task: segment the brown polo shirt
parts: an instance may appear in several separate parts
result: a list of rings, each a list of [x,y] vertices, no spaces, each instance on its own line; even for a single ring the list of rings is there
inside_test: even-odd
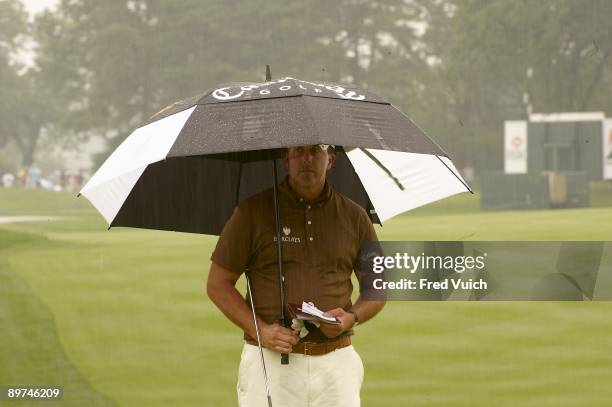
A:
[[[304,301],[310,301],[324,311],[339,307],[348,310],[352,306],[351,295],[353,289],[351,278],[352,270],[359,270],[358,260],[361,242],[378,240],[374,228],[364,209],[348,198],[331,190],[327,182],[319,198],[310,204],[293,192],[286,177],[279,187],[279,201],[286,302],[300,304]],[[248,264],[251,273],[256,314],[269,324],[280,319],[279,277],[278,273],[274,213],[273,190],[269,189],[249,198],[239,205],[224,227],[211,258],[218,265],[238,274],[243,273]],[[319,330],[314,328],[304,340],[317,341],[330,340]],[[245,332],[245,339],[251,339]]]

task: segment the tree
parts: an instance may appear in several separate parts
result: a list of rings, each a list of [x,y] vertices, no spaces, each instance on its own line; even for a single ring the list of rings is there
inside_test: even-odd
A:
[[[12,60],[13,55],[19,50],[19,36],[27,32],[26,15],[24,10],[22,4],[14,0],[8,1],[0,2],[0,83],[3,95],[0,99],[0,148],[4,147],[12,138],[12,133],[14,132],[15,122],[13,114],[14,110],[14,105],[18,98],[18,91],[19,85],[18,81],[17,68]]]
[[[30,71],[20,65],[14,57],[20,50],[25,38],[29,35],[29,28],[26,11],[21,3],[15,0],[7,0],[0,3],[0,78],[2,86],[2,96],[0,100],[0,148],[12,142],[18,147],[22,155],[22,160],[25,165],[33,164],[35,151],[44,128],[51,116],[51,109],[47,104],[46,93],[35,72]]]
[[[461,156],[470,158],[476,149],[484,151],[482,166],[489,168],[501,168],[502,124],[504,120],[526,118],[530,111],[543,113],[566,111],[600,110],[607,111],[612,110],[612,103],[603,84],[610,83],[610,54],[612,47],[612,26],[608,23],[612,12],[612,3],[605,0],[585,2],[571,0],[513,1],[458,0],[433,2],[431,17],[425,38],[429,54],[439,62],[432,67],[438,83],[442,88],[435,106],[444,106],[450,117],[446,120],[447,132]]]

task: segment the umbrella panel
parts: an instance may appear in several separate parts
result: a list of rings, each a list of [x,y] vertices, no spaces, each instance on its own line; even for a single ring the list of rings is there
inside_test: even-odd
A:
[[[264,158],[278,156],[278,150],[253,154],[244,153],[208,156],[199,156],[171,158],[149,165],[131,191],[110,226],[114,227],[119,226],[218,235],[231,215],[235,206],[247,198],[273,186],[271,161]],[[345,195],[363,207],[375,222],[380,223],[373,210],[370,200],[345,153],[338,150],[335,167],[328,173],[327,179],[332,189]],[[287,174],[281,161],[277,159],[277,169],[280,180]]]
[[[448,156],[445,152],[411,121],[394,107],[386,104],[305,96],[290,97],[215,104],[197,105],[182,129],[167,156],[172,157],[215,154],[233,152],[263,150],[311,144],[328,144]]]

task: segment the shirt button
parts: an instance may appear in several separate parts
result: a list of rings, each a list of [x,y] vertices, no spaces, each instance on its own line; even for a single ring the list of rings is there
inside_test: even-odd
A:
[[[309,221],[307,223],[308,225],[312,225],[310,224],[313,222]]]
[[[313,241],[313,237],[309,237],[309,240],[312,241]]]

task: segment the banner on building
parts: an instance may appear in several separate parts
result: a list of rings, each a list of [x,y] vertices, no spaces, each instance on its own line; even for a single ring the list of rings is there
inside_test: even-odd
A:
[[[505,121],[504,126],[504,172],[510,174],[522,174],[527,173],[527,125],[526,121]]]
[[[603,149],[602,147],[603,155],[603,179],[612,180],[612,119],[606,119],[603,123]]]

